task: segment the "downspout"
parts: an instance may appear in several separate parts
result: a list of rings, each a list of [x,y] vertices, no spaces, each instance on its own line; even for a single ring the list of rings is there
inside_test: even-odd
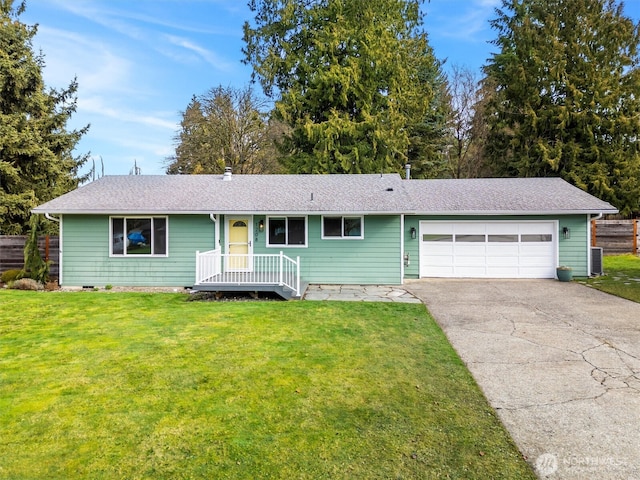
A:
[[[50,213],[45,213],[44,216],[49,220],[59,224],[59,239],[58,244],[59,242],[58,251],[58,266],[59,270],[58,275],[58,282],[61,287],[63,284],[63,227],[60,218],[54,218]]]
[[[601,212],[594,217],[590,216],[588,223],[588,238],[587,261],[587,270],[588,276],[591,276],[592,268],[592,259],[591,248],[593,247],[592,242],[592,221],[601,219],[605,215]]]
[[[215,249],[219,246],[220,242],[220,235],[219,224],[217,220],[217,215],[210,213],[209,216],[211,220],[214,224],[215,225],[214,232],[214,245]]]
[[[56,218],[52,216],[48,213],[44,213],[46,219],[53,221],[57,223],[60,223],[60,219]]]
[[[400,261],[401,281],[401,285],[405,284],[404,283],[405,271],[405,256],[406,258],[405,245],[404,233],[405,223],[405,215],[401,213],[400,218]]]

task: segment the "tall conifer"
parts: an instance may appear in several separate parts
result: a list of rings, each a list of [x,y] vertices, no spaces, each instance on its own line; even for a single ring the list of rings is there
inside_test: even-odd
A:
[[[640,78],[638,48],[640,41],[640,28],[624,15],[622,4],[613,0],[504,0],[491,25],[499,32],[494,44],[499,48],[485,67],[486,83],[494,89],[488,103],[486,119],[489,127],[486,154],[499,173],[508,176],[560,176],[587,191],[612,203],[625,213],[639,211],[640,191]]]

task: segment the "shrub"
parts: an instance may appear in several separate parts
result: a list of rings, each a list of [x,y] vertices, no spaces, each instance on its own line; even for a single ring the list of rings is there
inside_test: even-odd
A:
[[[34,291],[43,290],[44,288],[43,284],[37,281],[30,278],[21,278],[23,279],[18,279],[13,282],[9,284],[9,288],[13,289],[22,290],[32,290]]]
[[[23,272],[21,270],[17,269],[11,269],[13,270],[8,270],[3,273],[0,276],[0,282],[5,283],[9,283],[14,281],[22,277],[23,276]]]

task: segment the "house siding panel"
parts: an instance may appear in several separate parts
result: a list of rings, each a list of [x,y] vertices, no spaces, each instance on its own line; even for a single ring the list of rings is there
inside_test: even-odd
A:
[[[116,286],[189,286],[193,284],[195,277],[195,250],[206,251],[214,248],[214,225],[207,215],[191,215],[169,216],[169,255],[165,257],[109,257],[109,216],[75,215],[64,215],[63,220],[63,283],[68,286],[103,286],[108,284]]]
[[[277,253],[282,250],[287,256],[294,258],[300,255],[301,261],[301,275],[304,280],[311,283],[374,284],[400,284],[402,280],[401,265],[401,252],[399,236],[400,226],[400,215],[364,216],[364,239],[321,239],[321,216],[313,215],[307,217],[308,225],[308,246],[304,248],[266,248],[266,232],[258,232],[257,225],[264,216],[255,216],[254,221],[256,227],[254,231],[254,253]]]
[[[588,268],[588,244],[587,240],[588,230],[588,215],[572,215],[550,216],[539,215],[525,216],[429,216],[405,216],[404,247],[410,258],[410,265],[405,267],[405,278],[419,278],[419,239],[411,239],[410,230],[412,226],[419,232],[419,221],[514,221],[534,221],[539,220],[558,221],[558,230],[557,234],[558,244],[559,265],[566,265],[571,266],[575,277],[585,277],[589,275]],[[571,239],[563,239],[562,230],[566,225],[571,230]]]

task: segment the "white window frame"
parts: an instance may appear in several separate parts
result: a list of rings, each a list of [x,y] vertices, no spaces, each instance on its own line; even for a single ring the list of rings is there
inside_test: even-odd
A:
[[[265,229],[266,243],[266,248],[308,248],[308,215],[272,215],[266,217],[266,225]],[[286,243],[280,244],[270,244],[269,239],[270,219],[277,220],[285,219],[285,238],[288,239],[288,218],[304,218],[304,244],[293,244],[291,245]]]
[[[109,256],[115,258],[165,258],[169,256],[169,217],[164,215],[113,215],[109,217]],[[151,219],[152,231],[153,231],[153,218],[163,218],[165,221],[165,226],[166,230],[165,235],[165,242],[166,248],[164,254],[157,254],[153,253],[154,247],[153,242],[151,246],[151,253],[147,254],[130,254],[126,252],[126,249],[123,245],[123,253],[113,254],[113,219],[123,219],[125,231],[126,231],[126,223],[127,219]],[[155,240],[152,235],[152,242],[156,241]]]
[[[363,215],[323,215],[321,219],[321,238],[324,240],[361,240],[365,238],[365,224]],[[341,218],[341,236],[326,236],[324,231],[325,223],[325,218]],[[361,227],[359,236],[344,236],[344,224],[345,218],[350,219],[359,219]]]

